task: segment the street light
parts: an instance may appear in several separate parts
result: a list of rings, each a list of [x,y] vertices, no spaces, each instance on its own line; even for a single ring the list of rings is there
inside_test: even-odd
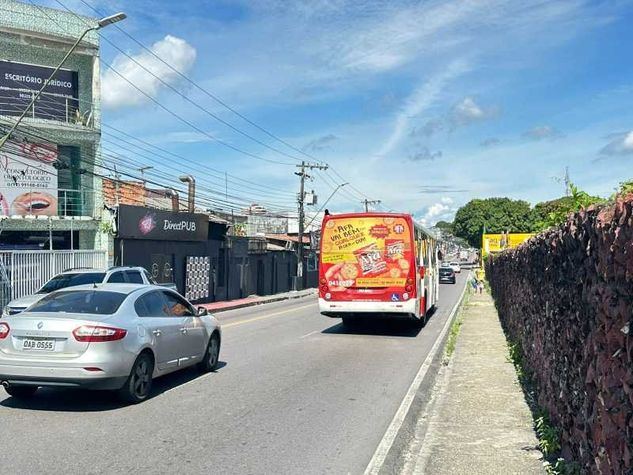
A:
[[[86,35],[91,31],[95,31],[109,25],[123,20],[127,17],[125,13],[121,12],[103,18],[97,22],[97,26],[86,29],[82,34],[75,42],[67,53],[42,86],[26,108],[8,132],[0,140],[0,149],[4,145],[11,135],[17,128],[22,120],[33,106],[45,88],[61,68],[66,61]]]
[[[331,194],[316,213],[313,217],[311,221],[306,225],[306,228],[310,228],[309,227],[319,214],[324,208],[338,190],[343,187],[349,184],[350,183],[345,182],[345,183],[340,184],[335,188]]]

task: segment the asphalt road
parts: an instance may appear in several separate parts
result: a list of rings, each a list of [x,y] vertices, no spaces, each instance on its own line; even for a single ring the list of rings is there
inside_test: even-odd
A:
[[[259,474],[362,473],[368,463],[463,288],[466,276],[463,271],[456,285],[442,285],[440,306],[422,331],[405,324],[377,323],[349,331],[336,320],[319,315],[315,296],[220,313],[224,333],[220,369],[202,377],[193,368],[155,381],[152,399],[135,406],[122,406],[108,393],[43,389],[29,402],[19,402],[0,390],[0,470],[3,474],[48,473],[82,474],[97,473],[204,473]]]

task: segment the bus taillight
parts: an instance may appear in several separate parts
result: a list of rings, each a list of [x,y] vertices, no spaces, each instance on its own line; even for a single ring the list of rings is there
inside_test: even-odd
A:
[[[325,278],[321,278],[320,280],[320,284],[323,285],[327,284],[327,280]]]
[[[411,285],[406,285],[405,290],[407,293],[411,293],[413,290],[413,286]]]

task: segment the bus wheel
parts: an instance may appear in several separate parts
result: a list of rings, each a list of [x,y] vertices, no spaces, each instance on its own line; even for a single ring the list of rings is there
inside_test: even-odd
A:
[[[416,328],[422,328],[426,326],[427,320],[427,314],[423,314],[425,315],[422,315],[417,319],[414,320]]]

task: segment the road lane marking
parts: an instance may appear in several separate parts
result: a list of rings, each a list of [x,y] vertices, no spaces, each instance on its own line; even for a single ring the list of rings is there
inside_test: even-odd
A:
[[[378,475],[383,465],[410,408],[413,402],[415,396],[431,365],[432,360],[436,354],[445,335],[448,331],[452,323],[453,317],[462,301],[468,285],[464,285],[462,292],[456,303],[452,309],[441,331],[434,344],[421,366],[406,394],[398,410],[394,416],[386,432],[378,446],[363,475]]]
[[[313,331],[300,337],[300,339],[302,339],[312,335],[321,331],[322,330],[317,330]]]
[[[274,313],[239,321],[225,324],[221,324],[222,329],[226,328],[244,324],[274,317],[284,314],[304,309],[310,307],[314,307],[315,303],[310,304],[299,307],[297,307]]]

